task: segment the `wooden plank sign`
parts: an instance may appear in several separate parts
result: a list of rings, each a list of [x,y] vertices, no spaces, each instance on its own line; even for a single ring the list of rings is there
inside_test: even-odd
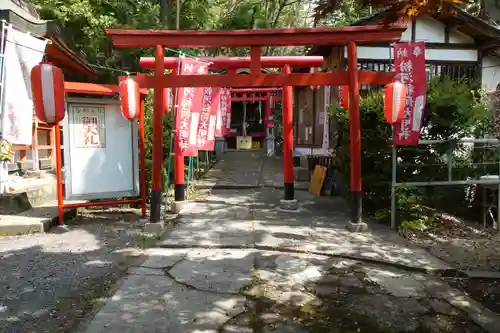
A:
[[[327,173],[327,168],[323,166],[319,165],[316,165],[309,185],[309,192],[315,195],[320,196],[325,178]]]

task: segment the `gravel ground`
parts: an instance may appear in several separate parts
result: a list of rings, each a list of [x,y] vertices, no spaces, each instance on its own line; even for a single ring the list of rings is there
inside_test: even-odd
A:
[[[125,273],[128,266],[139,260],[143,248],[152,246],[155,242],[154,237],[142,235],[140,232],[145,221],[141,219],[138,210],[100,209],[96,210],[84,210],[64,227],[55,227],[49,233],[8,237],[0,237],[0,332],[5,333],[21,332],[26,333],[48,332],[52,333],[69,332],[73,329],[90,313],[97,307],[100,298],[108,295],[115,284]]]

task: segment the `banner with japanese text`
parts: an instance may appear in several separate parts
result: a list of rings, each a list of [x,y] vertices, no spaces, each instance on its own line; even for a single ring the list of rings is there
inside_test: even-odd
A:
[[[412,43],[396,43],[394,47],[394,62],[396,77],[406,86],[407,92],[406,102],[403,119],[394,125],[394,144],[398,146],[403,145],[418,145],[420,136],[421,128],[426,102],[426,77],[425,54],[425,42],[416,42]]]
[[[217,114],[217,120],[215,132],[215,137],[219,137],[223,136],[223,120],[225,117],[224,113],[225,115],[226,109],[225,111],[226,105],[224,104],[223,106],[222,100],[223,96],[225,99],[225,90],[228,88],[222,88],[220,89],[219,98],[219,108]]]
[[[178,107],[177,114],[175,118],[175,129],[178,134],[178,143],[182,153],[186,156],[197,156],[197,135],[205,88],[198,88],[186,87],[184,88],[179,88],[176,95],[176,104]],[[199,75],[208,73],[208,63],[189,58],[182,58],[181,61],[180,75]]]
[[[3,59],[4,62],[3,67],[5,71],[2,109],[0,113],[0,129],[2,138],[15,145],[32,145],[34,112],[32,99],[31,80],[31,72],[32,68],[40,63],[43,59],[45,52],[47,40],[41,40],[29,34],[16,30],[10,25],[6,31],[5,48]]]
[[[204,94],[197,136],[197,146],[198,150],[203,150],[212,151],[215,147],[215,142],[216,130],[218,115],[220,112],[220,96],[221,88],[204,88]]]
[[[230,134],[231,126],[231,90],[228,88],[223,88],[221,92],[221,107],[222,129],[222,136],[226,136]]]

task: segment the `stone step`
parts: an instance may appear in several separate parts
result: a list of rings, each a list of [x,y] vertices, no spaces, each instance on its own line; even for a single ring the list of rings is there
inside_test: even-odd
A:
[[[46,232],[54,225],[58,223],[58,216],[57,202],[51,202],[40,206],[32,207],[25,211],[17,214],[4,214],[0,215],[0,236],[10,236]],[[75,217],[77,210],[75,209],[68,209],[64,211],[65,219]]]
[[[33,207],[44,205],[57,199],[56,184],[57,184],[55,175],[41,172],[43,173],[32,174],[26,177],[11,176],[12,182],[11,181],[12,192],[0,196],[0,214],[17,214],[25,211]]]
[[[48,231],[52,225],[56,224],[58,220],[57,197],[57,183],[55,175],[43,172],[27,172],[24,177],[12,176],[10,185],[13,189],[13,192],[4,195],[0,195],[0,235],[5,236],[44,232]],[[68,217],[76,213],[76,209],[70,209],[65,211]]]

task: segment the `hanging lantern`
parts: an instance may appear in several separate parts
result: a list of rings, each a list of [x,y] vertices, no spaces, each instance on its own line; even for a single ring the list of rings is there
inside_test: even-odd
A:
[[[404,115],[404,111],[406,100],[406,88],[404,84],[398,81],[387,84],[385,88],[384,103],[384,108],[385,118],[388,124],[392,124],[396,123],[402,119]]]
[[[343,109],[348,109],[349,105],[349,87],[346,85],[344,85],[339,87],[339,104],[342,108]]]
[[[130,77],[120,82],[119,87],[122,108],[121,108],[123,116],[128,120],[132,120],[138,117],[140,112],[140,93],[139,84]],[[167,108],[168,104],[163,107]],[[168,91],[164,91],[164,93],[168,93]]]
[[[42,62],[31,69],[31,82],[33,102],[36,116],[41,121],[46,123],[50,126],[53,126],[63,120],[65,115],[65,101],[64,78],[62,70],[50,63]]]

